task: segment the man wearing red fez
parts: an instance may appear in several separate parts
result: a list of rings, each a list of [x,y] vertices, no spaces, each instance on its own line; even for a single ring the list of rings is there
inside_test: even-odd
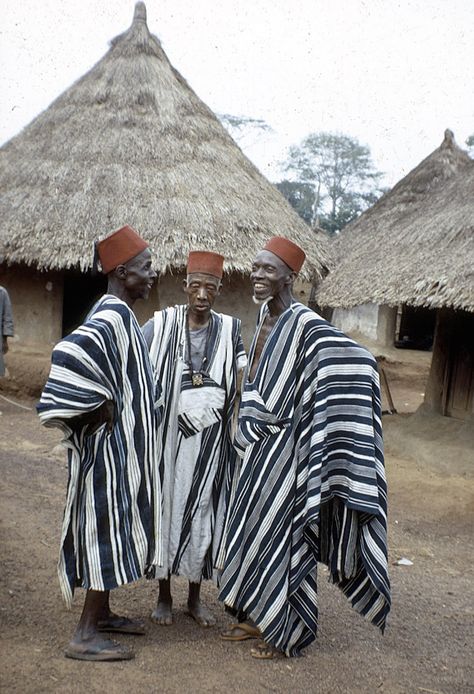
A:
[[[189,252],[186,278],[183,282],[187,303],[156,312],[151,320],[143,326],[143,332],[150,349],[151,360],[160,379],[164,395],[164,406],[161,456],[158,462],[163,474],[163,520],[162,527],[163,563],[155,568],[155,575],[159,580],[158,604],[152,614],[153,621],[164,626],[173,622],[170,578],[172,574],[186,577],[189,581],[188,612],[200,626],[213,626],[215,618],[200,600],[201,581],[212,577],[222,535],[226,502],[230,492],[231,472],[235,463],[235,452],[231,444],[231,425],[235,402],[238,372],[247,364],[242,342],[240,320],[211,310],[220,291],[224,258],[216,253],[204,251]]]
[[[58,570],[61,588],[66,601],[70,606],[76,586],[87,590],[82,614],[73,637],[65,653],[67,657],[89,661],[125,660],[133,657],[133,652],[105,636],[103,632],[144,634],[143,623],[112,613],[109,606],[109,590],[136,580],[160,560],[159,534],[161,489],[155,462],[157,455],[157,390],[146,344],[131,308],[138,298],[147,298],[156,276],[147,243],[128,225],[96,244],[102,269],[108,279],[107,292],[92,308],[84,324],[56,345],[53,351],[51,371],[37,409],[43,425],[60,427],[64,433],[64,445],[68,448],[69,478]]]
[[[327,564],[331,581],[339,586],[354,608],[383,631],[390,608],[390,588],[387,563],[386,513],[387,505],[382,439],[379,381],[374,357],[292,296],[292,286],[306,256],[292,241],[278,237],[271,239],[253,261],[251,276],[254,299],[262,305],[249,355],[249,366],[244,375],[235,444],[240,456],[239,475],[235,483],[236,490],[231,503],[223,543],[219,597],[239,620],[221,635],[227,641],[260,639],[250,654],[257,659],[270,659],[281,655],[296,656],[315,639],[317,628],[317,562]]]

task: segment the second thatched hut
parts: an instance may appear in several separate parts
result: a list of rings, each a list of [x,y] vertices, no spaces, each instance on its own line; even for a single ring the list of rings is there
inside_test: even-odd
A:
[[[346,228],[336,243],[336,267],[319,286],[316,297],[320,305],[338,309],[332,319],[346,330],[367,328],[367,317],[375,316],[373,323],[375,334],[369,336],[393,343],[397,307],[404,306],[428,310],[436,324],[431,371],[425,395],[425,405],[438,412],[463,419],[474,418],[474,161],[456,145],[452,131],[447,130],[442,144],[372,207]]]

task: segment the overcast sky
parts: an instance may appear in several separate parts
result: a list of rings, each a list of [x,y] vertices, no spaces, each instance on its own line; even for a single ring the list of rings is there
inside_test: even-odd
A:
[[[349,134],[370,147],[376,167],[386,173],[386,183],[392,185],[441,143],[446,126],[452,129],[459,145],[474,131],[474,0],[198,0],[147,0],[148,28],[159,37],[173,65],[181,72],[196,92],[215,112],[263,118],[274,131],[258,138],[247,136],[241,144],[248,155],[271,180],[279,180],[278,162],[285,158],[287,146],[298,142],[308,133],[324,130]],[[134,0],[2,0],[0,27],[0,144],[10,139],[106,53],[110,39],[127,29],[133,17]]]

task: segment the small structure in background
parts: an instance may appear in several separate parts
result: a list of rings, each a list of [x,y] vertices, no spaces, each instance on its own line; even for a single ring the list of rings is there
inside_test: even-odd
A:
[[[347,309],[359,306],[359,316],[372,317],[375,336],[380,343],[393,345],[398,306],[423,307],[432,311],[436,325],[431,369],[425,395],[425,405],[431,410],[463,419],[474,419],[474,161],[456,145],[452,131],[446,130],[443,143],[354,223],[348,226],[335,243],[336,267],[320,285],[315,294],[319,305],[343,309],[343,314],[333,311],[333,321],[345,330],[357,329],[364,333],[364,325],[347,325],[352,318]]]
[[[4,355],[9,351],[8,338],[14,336],[13,314],[9,295],[6,289],[0,285],[0,356],[0,378],[5,375]]]
[[[109,52],[87,73],[57,99],[25,129],[0,149],[0,257],[3,280],[15,301],[19,343],[52,344],[81,321],[94,298],[102,293],[105,284],[101,276],[90,277],[93,241],[128,223],[150,243],[156,255],[156,268],[161,274],[157,291],[146,309],[137,308],[139,320],[149,316],[151,310],[182,301],[181,284],[175,274],[184,269],[189,250],[204,249],[224,254],[227,288],[217,309],[242,317],[244,333],[253,330],[255,311],[244,275],[248,273],[254,256],[271,235],[285,235],[306,249],[308,260],[302,273],[305,280],[322,278],[330,262],[328,244],[323,234],[315,234],[298,216],[276,188],[249,161],[212,112],[171,65],[158,39],[148,32],[145,4],[138,2],[131,28],[113,40]]]

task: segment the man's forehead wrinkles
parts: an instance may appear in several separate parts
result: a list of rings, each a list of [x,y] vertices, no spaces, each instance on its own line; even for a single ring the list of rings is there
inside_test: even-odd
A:
[[[276,263],[269,260],[259,259],[261,260],[255,259],[253,263],[253,267],[269,267],[267,268],[277,269],[277,265]]]
[[[268,266],[276,269],[285,264],[279,257],[272,252],[264,249],[259,252],[256,256],[254,260],[254,265],[263,266]]]
[[[216,285],[218,285],[220,281],[219,279],[211,275],[203,273],[193,273],[188,276],[188,282],[195,282],[206,283]]]
[[[262,258],[259,256],[258,256],[254,259],[253,264],[258,265],[269,265],[273,264],[271,259],[267,258]]]

